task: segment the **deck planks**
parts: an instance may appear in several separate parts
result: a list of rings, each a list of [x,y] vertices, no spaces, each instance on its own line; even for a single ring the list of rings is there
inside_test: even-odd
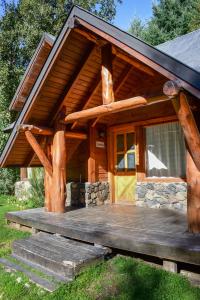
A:
[[[159,209],[142,208],[133,206],[113,205],[105,206],[90,208],[85,208],[67,212],[64,214],[46,213],[43,209],[37,209],[15,212],[11,212],[7,214],[7,220],[18,223],[45,231],[60,234],[67,237],[92,243],[100,244],[105,246],[153,256],[165,259],[193,264],[200,265],[200,235],[193,235],[187,232],[187,223],[185,215],[171,210],[163,209]]]

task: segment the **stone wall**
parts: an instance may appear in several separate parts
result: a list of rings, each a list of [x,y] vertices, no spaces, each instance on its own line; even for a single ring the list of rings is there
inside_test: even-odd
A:
[[[27,200],[27,199],[31,198],[32,195],[31,190],[31,184],[29,180],[22,180],[24,181],[19,181],[15,183],[15,195],[18,200],[23,201]]]
[[[138,182],[136,188],[136,205],[139,206],[143,207],[160,208],[168,208],[172,209],[179,210],[185,213],[187,209],[187,183],[183,182],[177,183],[168,183]]]
[[[66,191],[67,189],[67,196],[66,205],[68,206],[83,207],[87,207],[106,204],[109,202],[109,183],[107,182],[102,182],[90,183],[88,182],[84,183],[74,182],[70,182],[65,186],[67,186]]]

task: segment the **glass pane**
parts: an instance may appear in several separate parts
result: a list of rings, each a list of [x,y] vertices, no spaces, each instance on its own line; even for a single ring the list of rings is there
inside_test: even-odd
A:
[[[127,136],[127,150],[133,150],[135,147],[134,143],[135,141],[134,142],[135,137],[134,133],[128,133]]]
[[[117,136],[117,152],[124,151],[124,135],[122,134],[118,135]]]
[[[120,171],[124,171],[125,169],[125,162],[124,155],[122,154],[118,154],[117,157],[117,170]]]
[[[135,153],[128,153],[127,156],[127,167],[128,171],[134,170],[135,168]]]
[[[182,131],[180,126],[178,122],[164,124],[148,127],[146,130],[146,140],[147,162],[147,176],[154,177],[185,177],[186,170],[185,161],[185,145]]]

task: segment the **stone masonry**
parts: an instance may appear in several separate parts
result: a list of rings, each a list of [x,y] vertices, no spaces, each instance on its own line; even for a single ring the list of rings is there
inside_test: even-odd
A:
[[[31,184],[29,180],[22,180],[24,181],[19,181],[15,183],[15,195],[18,200],[23,201],[27,200],[27,199],[31,198],[32,194],[31,189]]]
[[[177,210],[181,211],[185,213],[187,209],[187,183],[183,182],[177,183],[168,183],[138,182],[136,188],[136,205],[139,206],[143,207],[160,208],[168,208]]]
[[[68,183],[67,184],[67,197],[66,204],[67,206],[84,207],[89,207],[93,206],[106,204],[109,203],[109,183],[107,182],[102,182],[90,183],[88,182],[84,183],[74,182],[70,182]]]

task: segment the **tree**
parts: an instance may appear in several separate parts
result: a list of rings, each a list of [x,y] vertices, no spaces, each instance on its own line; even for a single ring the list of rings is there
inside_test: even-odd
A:
[[[178,36],[183,35],[194,30],[198,28],[200,24],[199,18],[200,6],[200,0],[160,0],[158,4],[153,4],[152,11],[153,9],[153,16],[149,21],[144,24],[138,19],[134,19],[132,23],[129,31],[149,43],[153,45],[157,45],[164,42],[172,39]],[[137,28],[139,23],[139,29]]]
[[[1,152],[7,139],[7,135],[2,133],[2,129],[6,127],[9,123],[14,121],[16,117],[16,113],[9,113],[8,108],[23,74],[42,36],[43,32],[47,32],[57,36],[73,4],[76,4],[98,15],[111,22],[115,16],[116,10],[116,4],[122,2],[122,0],[38,0],[25,0],[11,1],[1,0],[1,6],[3,13],[0,17],[0,152]],[[0,177],[7,173],[0,170]],[[15,174],[15,170],[10,172]]]

